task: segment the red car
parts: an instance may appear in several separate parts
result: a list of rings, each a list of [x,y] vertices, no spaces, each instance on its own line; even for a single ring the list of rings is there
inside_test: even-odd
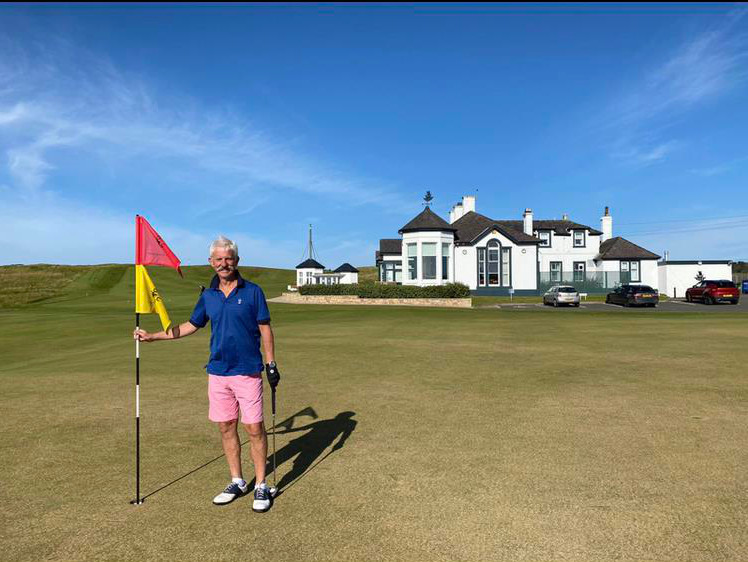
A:
[[[698,300],[708,304],[717,304],[718,302],[727,301],[733,304],[737,304],[739,300],[739,290],[733,282],[728,280],[705,280],[686,290],[686,301],[691,302]]]

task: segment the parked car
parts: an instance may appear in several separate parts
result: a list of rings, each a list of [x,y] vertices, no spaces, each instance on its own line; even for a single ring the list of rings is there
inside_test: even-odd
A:
[[[738,288],[732,281],[726,280],[705,280],[686,290],[686,299],[688,302],[701,301],[706,304],[714,304],[725,301],[730,302],[733,304],[738,304],[740,294]]]
[[[556,307],[561,305],[580,306],[580,295],[573,286],[553,286],[543,295],[543,305],[549,305],[551,304]]]
[[[643,306],[656,307],[659,301],[659,296],[658,291],[647,285],[642,285],[624,284],[615,289],[614,291],[607,294],[605,303],[619,304],[626,306]]]

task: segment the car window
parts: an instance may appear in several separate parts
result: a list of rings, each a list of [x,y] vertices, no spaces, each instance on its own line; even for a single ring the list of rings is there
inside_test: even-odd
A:
[[[634,291],[636,293],[653,293],[654,291],[655,290],[651,287],[649,286],[645,286],[641,285],[643,286],[636,287]]]
[[[730,281],[722,280],[724,281],[720,281],[716,282],[717,287],[724,288],[734,288],[736,287],[734,283]]]
[[[561,293],[574,293],[577,291],[572,287],[561,287],[557,290]]]

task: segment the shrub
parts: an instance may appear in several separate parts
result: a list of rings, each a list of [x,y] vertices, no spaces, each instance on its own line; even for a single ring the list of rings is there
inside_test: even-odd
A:
[[[299,287],[299,293],[302,295],[315,295],[319,296],[340,295],[358,295],[359,285],[355,284],[341,284],[339,285],[303,285]]]
[[[471,297],[469,288],[464,284],[456,283],[439,286],[423,287],[396,285],[375,283],[362,283],[347,285],[305,285],[299,288],[300,295],[356,295],[362,298],[376,299],[399,298],[467,298]]]

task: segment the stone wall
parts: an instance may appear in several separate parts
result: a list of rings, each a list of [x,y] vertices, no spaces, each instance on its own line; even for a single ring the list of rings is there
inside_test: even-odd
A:
[[[344,305],[363,305],[396,306],[440,307],[459,308],[472,308],[472,298],[409,298],[387,299],[365,299],[357,296],[345,295],[334,296],[330,295],[301,295],[297,293],[283,293],[282,296],[269,300],[273,302],[303,304]]]

